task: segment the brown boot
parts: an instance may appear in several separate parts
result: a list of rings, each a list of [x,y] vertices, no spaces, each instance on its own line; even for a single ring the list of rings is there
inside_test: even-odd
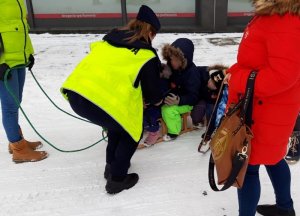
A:
[[[13,157],[12,160],[17,163],[26,162],[33,162],[42,160],[48,157],[48,153],[44,151],[35,151],[31,148],[26,140],[23,139],[19,141],[14,143],[10,143],[9,145],[12,150]]]
[[[35,150],[41,148],[43,146],[41,142],[39,141],[35,141],[33,142],[25,140],[30,148],[33,150]],[[9,153],[12,154],[13,152],[11,146],[12,143],[9,143],[8,148]]]
[[[33,141],[28,141],[26,140],[29,146],[32,150],[35,150],[40,148],[44,145],[39,141],[35,141],[31,142]],[[8,149],[9,153],[11,154],[13,153],[11,147],[10,148],[10,144],[9,142]],[[20,128],[19,132],[20,136],[24,139],[24,138],[21,128]]]

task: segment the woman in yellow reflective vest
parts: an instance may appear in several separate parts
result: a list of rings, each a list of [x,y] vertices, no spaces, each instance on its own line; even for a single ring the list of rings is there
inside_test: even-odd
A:
[[[0,94],[2,114],[2,122],[9,144],[8,148],[10,153],[12,153],[12,160],[17,163],[38,161],[46,158],[48,154],[44,151],[34,151],[42,146],[41,142],[31,142],[24,139],[21,128],[19,124],[19,106],[15,103],[14,99],[7,90],[3,81],[5,77],[5,72],[9,70],[9,74],[7,76],[7,84],[21,104],[24,84],[25,83],[26,65],[31,69],[34,63],[33,53],[33,49],[28,32],[28,26],[26,18],[26,11],[24,3],[24,0],[1,0],[0,13],[0,90]]]
[[[122,190],[131,188],[138,182],[139,176],[135,173],[128,174],[128,170],[130,166],[130,161],[135,151],[142,136],[143,126],[143,99],[148,103],[159,105],[161,103],[163,95],[159,87],[159,82],[160,62],[157,54],[151,43],[160,28],[160,23],[156,15],[148,6],[142,5],[140,8],[136,18],[129,22],[128,25],[122,28],[113,30],[105,36],[102,41],[91,43],[91,51],[79,64],[63,84],[61,90],[62,93],[69,102],[73,110],[79,115],[107,129],[108,131],[108,143],[106,151],[106,164],[104,176],[107,180],[106,189],[108,193],[113,194],[121,192]]]

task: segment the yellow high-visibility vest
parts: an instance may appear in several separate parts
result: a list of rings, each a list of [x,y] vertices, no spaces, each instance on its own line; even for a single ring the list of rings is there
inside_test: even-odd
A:
[[[5,52],[0,55],[0,64],[5,63],[12,67],[19,65],[27,64],[28,62],[29,55],[34,53],[32,45],[28,32],[29,27],[27,22],[26,17],[27,12],[23,0],[1,0],[0,9],[0,49]]]
[[[62,94],[64,89],[70,90],[79,94],[99,107],[107,113],[123,127],[136,142],[138,142],[141,136],[143,127],[143,104],[141,86],[139,85],[136,89],[134,86],[135,81],[143,65],[156,56],[153,51],[145,49],[140,49],[137,53],[127,48],[121,47],[115,47],[104,41],[91,43],[91,51],[79,64],[63,84],[61,90]],[[63,96],[67,98],[67,94]]]

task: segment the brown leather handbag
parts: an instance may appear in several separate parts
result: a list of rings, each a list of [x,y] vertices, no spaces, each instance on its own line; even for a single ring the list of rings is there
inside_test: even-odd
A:
[[[256,71],[252,71],[249,76],[244,97],[238,102],[240,103],[230,105],[228,111],[221,121],[220,124],[211,140],[210,145],[211,152],[209,166],[209,181],[211,188],[215,191],[223,191],[232,186],[239,188],[241,188],[243,184],[246,171],[251,150],[251,139],[254,137],[250,128],[251,122],[253,92],[255,79],[257,73]],[[220,189],[216,186],[214,174],[214,167],[216,167],[216,172],[219,185],[223,185],[224,186]],[[251,107],[247,107],[250,103]]]

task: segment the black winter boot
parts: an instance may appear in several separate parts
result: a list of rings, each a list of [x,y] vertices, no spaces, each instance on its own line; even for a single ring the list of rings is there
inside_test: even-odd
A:
[[[104,178],[107,179],[108,179],[110,174],[111,174],[111,165],[107,163],[105,167],[104,174]],[[131,164],[132,163],[129,163],[129,167],[127,168],[130,168]]]
[[[139,178],[138,174],[134,173],[130,173],[132,174],[127,174],[126,178],[122,181],[113,181],[111,178],[111,176],[108,178],[106,186],[105,186],[107,193],[111,194],[115,194],[120,192],[126,189],[128,189],[132,187],[138,182]]]
[[[294,209],[288,210],[279,209],[276,205],[258,205],[256,210],[257,210],[258,213],[264,216],[295,216],[295,212]]]
[[[289,150],[285,158],[287,162],[291,164],[296,162],[299,161],[300,157],[300,131],[294,131],[291,137],[290,138]]]

